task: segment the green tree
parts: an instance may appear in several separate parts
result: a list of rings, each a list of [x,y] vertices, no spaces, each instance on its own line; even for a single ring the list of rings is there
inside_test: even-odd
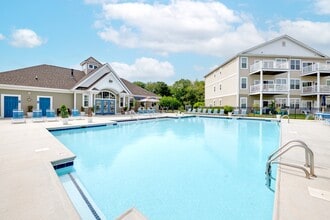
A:
[[[182,105],[188,105],[192,106],[197,102],[204,102],[204,81],[199,81],[197,80],[193,82],[187,79],[182,79],[180,80],[175,82],[171,88],[171,91],[174,97],[178,99]]]
[[[159,103],[160,107],[169,109],[177,110],[181,105],[179,101],[174,97],[166,97],[166,96],[161,98]]]
[[[168,86],[165,82],[159,81],[157,82],[148,82],[146,85],[145,89],[156,94],[160,96],[170,96],[171,94],[170,90]]]
[[[140,81],[136,81],[132,83],[140,87],[145,89],[146,87],[146,83]]]

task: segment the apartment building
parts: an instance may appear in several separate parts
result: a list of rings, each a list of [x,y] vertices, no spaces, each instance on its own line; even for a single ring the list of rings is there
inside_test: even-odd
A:
[[[265,111],[274,101],[277,108],[284,108],[292,112],[328,111],[330,110],[330,57],[287,35],[283,35],[239,53],[205,75],[205,105],[210,107],[215,106],[222,106],[229,105],[238,108],[259,109],[260,114],[269,113]]]

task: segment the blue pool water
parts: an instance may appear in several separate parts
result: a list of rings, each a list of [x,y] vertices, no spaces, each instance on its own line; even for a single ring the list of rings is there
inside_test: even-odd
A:
[[[76,155],[74,167],[79,178],[95,202],[108,219],[114,219],[130,208],[135,207],[151,220],[206,219],[272,219],[272,215],[274,195],[265,185],[265,179],[264,172],[267,156],[278,147],[279,139],[279,125],[274,122],[246,120],[234,120],[195,117],[191,118],[124,123],[112,126],[56,131],[51,132]]]

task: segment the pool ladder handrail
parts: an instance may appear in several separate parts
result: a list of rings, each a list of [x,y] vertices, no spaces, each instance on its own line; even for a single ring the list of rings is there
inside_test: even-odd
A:
[[[278,164],[300,169],[305,172],[306,178],[310,179],[310,177],[316,177],[315,173],[314,172],[314,155],[312,151],[307,145],[306,143],[300,140],[291,140],[278,149],[269,156],[266,165],[265,176],[266,174],[266,180],[267,180],[266,184],[270,189],[271,179],[271,165],[274,164]],[[276,160],[291,149],[296,147],[303,148],[305,151],[305,163],[303,168],[303,166],[298,165],[284,162]],[[308,171],[305,167],[310,167],[310,171]]]
[[[288,119],[288,123],[290,123],[290,119],[289,115],[283,115],[282,114],[281,119],[284,119],[286,117]]]

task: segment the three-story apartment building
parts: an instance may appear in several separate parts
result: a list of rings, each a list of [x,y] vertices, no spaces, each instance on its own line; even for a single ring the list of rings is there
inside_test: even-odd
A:
[[[221,106],[228,105],[240,108],[260,108],[260,114],[265,113],[265,109],[275,102],[276,107],[284,108],[297,111],[302,111],[325,110],[330,109],[330,57],[310,47],[287,35],[284,35],[244,51],[231,58],[210,72],[205,77],[205,106]]]

